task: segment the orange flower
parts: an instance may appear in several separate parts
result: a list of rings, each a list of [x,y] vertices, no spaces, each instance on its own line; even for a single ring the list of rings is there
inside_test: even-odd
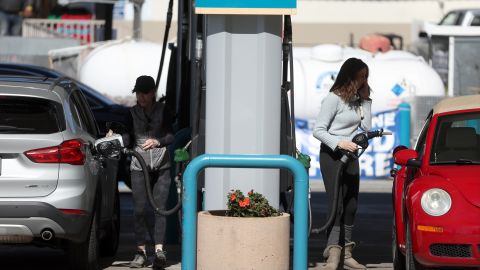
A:
[[[230,199],[232,202],[236,200],[236,193],[235,192],[231,194]]]
[[[243,208],[246,206],[246,205],[244,201],[240,201],[239,204],[240,207]]]
[[[243,208],[249,205],[250,201],[248,197],[243,200],[239,202],[239,205],[242,209]]]
[[[253,190],[252,189],[249,193],[248,191],[248,195],[251,196],[253,194]]]

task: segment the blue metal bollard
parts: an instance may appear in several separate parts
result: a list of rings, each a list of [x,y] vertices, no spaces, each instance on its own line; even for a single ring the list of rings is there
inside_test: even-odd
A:
[[[403,145],[409,148],[410,148],[410,141],[411,119],[411,105],[405,102],[403,102],[398,106],[399,112],[399,117],[400,145]]]
[[[295,181],[294,198],[294,242],[293,265],[294,270],[307,270],[308,240],[308,176],[304,166],[298,161],[290,156],[284,155],[234,155],[204,154],[192,160],[187,167],[184,176],[184,191],[182,204],[183,218],[182,263],[181,270],[196,270],[197,211],[196,213],[197,176],[200,171],[208,167],[237,168],[281,168],[288,169],[293,173]]]

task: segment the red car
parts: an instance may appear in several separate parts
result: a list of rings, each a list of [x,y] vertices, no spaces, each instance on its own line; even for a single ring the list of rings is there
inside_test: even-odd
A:
[[[400,146],[394,150],[394,162],[401,167],[392,171],[394,179],[392,196],[394,207],[393,236],[393,249],[394,269],[423,269],[449,267],[459,267],[459,269],[480,269],[480,95],[473,95],[445,99],[437,104],[430,113],[416,143],[415,150]]]

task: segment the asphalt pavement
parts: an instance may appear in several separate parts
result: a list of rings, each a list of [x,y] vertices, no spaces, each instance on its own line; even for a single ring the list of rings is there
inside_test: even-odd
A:
[[[376,180],[368,181],[362,180],[360,186],[359,203],[353,237],[357,244],[353,255],[360,262],[367,265],[368,269],[385,270],[392,270],[391,237],[392,214],[391,197],[392,180]],[[64,252],[60,250],[19,245],[0,245],[0,270],[29,270],[33,269],[40,270],[68,270],[68,263]],[[120,186],[121,192],[121,226],[120,245],[116,256],[112,258],[103,258],[102,263],[104,269],[115,270],[129,270],[128,263],[133,257],[135,249],[133,230],[133,206],[131,192],[124,186]],[[325,194],[322,181],[313,181],[310,185],[312,190],[311,197],[313,228],[320,227],[326,218]],[[310,234],[308,248],[308,255],[309,269],[322,269],[323,259],[321,255],[325,246],[325,234]],[[166,270],[174,270],[181,269],[181,245],[176,242],[166,243],[168,262]],[[148,251],[152,262],[153,249],[149,247]],[[146,267],[142,269],[152,269]]]
[[[354,233],[358,246],[354,252],[355,257],[362,263],[366,264],[368,269],[383,270],[392,270],[391,241],[391,219],[392,215],[391,196],[392,180],[388,179],[381,179],[379,180],[362,180],[360,184],[359,206],[357,214],[356,227]],[[326,216],[326,212],[324,186],[322,181],[310,181],[313,223],[313,227],[319,227],[323,221],[321,218]],[[115,261],[106,269],[117,270],[124,270],[129,269],[127,266],[133,251],[132,246],[125,245],[126,242],[133,243],[133,232],[122,229],[121,241],[121,245]],[[320,255],[325,245],[325,235],[311,234],[309,240],[309,264],[308,269],[317,270],[321,269],[324,264],[323,260]],[[164,269],[169,270],[177,270],[181,269],[181,245],[166,245],[168,256],[168,266]],[[122,211],[126,213],[131,206],[128,198],[129,191],[126,186],[120,186],[120,190],[123,192],[122,199]],[[148,266],[143,269],[149,269]]]

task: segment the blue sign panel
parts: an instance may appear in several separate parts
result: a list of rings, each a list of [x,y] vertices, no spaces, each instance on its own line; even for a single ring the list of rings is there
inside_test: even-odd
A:
[[[394,134],[370,140],[370,146],[359,159],[361,174],[361,179],[384,179],[390,177],[390,171],[393,165],[392,152],[394,148],[400,144],[398,110],[393,110],[375,114],[372,119],[372,130],[376,130],[382,128],[386,131],[390,131]],[[301,119],[296,119],[296,125],[297,147],[302,153],[307,154],[311,157],[310,169],[309,174],[310,180],[320,180],[322,177],[320,172],[319,155],[319,149],[320,143],[317,139],[313,137],[312,132],[313,122],[309,122]]]
[[[396,85],[390,90],[397,96],[400,96],[405,90],[405,88],[398,84],[394,84]]]
[[[296,0],[196,0],[196,8],[273,8],[292,9],[296,8]]]

